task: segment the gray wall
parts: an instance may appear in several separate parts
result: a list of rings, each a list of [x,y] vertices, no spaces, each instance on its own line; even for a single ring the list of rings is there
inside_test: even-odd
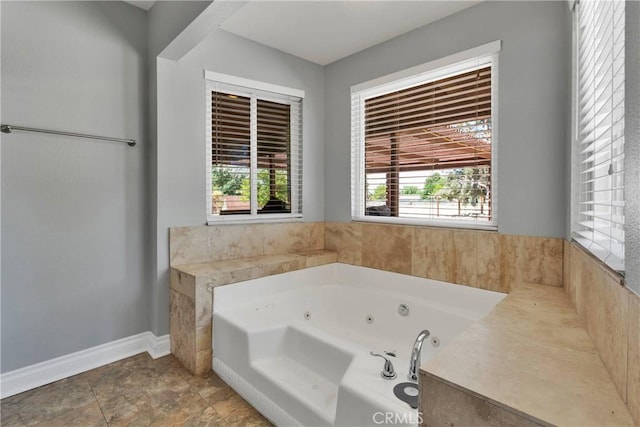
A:
[[[327,221],[350,221],[350,86],[496,40],[503,40],[499,61],[498,102],[499,132],[498,155],[498,226],[500,232],[525,235],[565,237],[565,144],[569,119],[565,102],[570,93],[566,73],[570,63],[570,23],[566,2],[486,2],[326,66],[325,118],[326,158],[331,160],[325,164],[325,216]]]
[[[203,69],[305,90],[303,118],[303,212],[305,221],[324,221],[324,69],[320,66],[223,31],[219,30],[210,35],[178,62],[158,58],[157,62],[158,94],[157,102],[158,108],[157,204],[158,208],[157,248],[158,294],[158,325],[160,334],[168,332],[168,227],[206,224],[206,173],[205,117],[206,95]]]
[[[145,272],[145,228],[149,213],[144,210],[144,161],[148,148],[146,137],[146,16],[144,11],[120,2],[2,2],[2,123],[133,138],[140,141],[135,148],[119,144],[28,133],[2,134],[2,307],[2,373],[18,368],[149,330],[149,294]]]

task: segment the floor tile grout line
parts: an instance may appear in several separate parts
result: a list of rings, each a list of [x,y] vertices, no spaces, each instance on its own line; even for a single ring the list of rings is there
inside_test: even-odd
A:
[[[106,425],[109,426],[109,422],[107,420],[105,415],[96,393],[93,387],[93,385],[89,384],[90,389],[93,395],[95,400],[98,405],[99,409],[104,420]]]

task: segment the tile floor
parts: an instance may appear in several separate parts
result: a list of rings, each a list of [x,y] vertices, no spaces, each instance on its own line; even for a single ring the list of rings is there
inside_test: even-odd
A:
[[[154,360],[146,352],[54,383],[1,400],[1,423],[2,427],[40,425],[49,427],[94,426],[270,426],[272,425],[213,373],[200,377],[192,375],[171,355]]]

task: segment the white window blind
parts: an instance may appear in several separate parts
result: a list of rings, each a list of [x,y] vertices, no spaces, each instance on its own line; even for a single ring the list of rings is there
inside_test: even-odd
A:
[[[352,218],[359,220],[412,223],[425,223],[495,228],[493,163],[494,157],[493,113],[495,89],[495,57],[487,56],[454,64],[425,73],[387,82],[372,89],[352,90]]]
[[[572,219],[572,237],[583,246],[616,271],[624,271],[624,66],[625,44],[624,35],[625,1],[582,0],[576,5],[574,20],[576,35],[575,79],[574,130],[573,158],[574,166],[574,197]]]
[[[275,93],[213,81],[207,83],[208,98],[207,145],[208,156],[207,165],[207,213],[209,222],[218,222],[272,218],[301,217],[302,210],[302,97]]]

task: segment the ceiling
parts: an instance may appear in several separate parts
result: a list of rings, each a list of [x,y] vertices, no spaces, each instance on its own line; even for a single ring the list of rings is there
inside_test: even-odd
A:
[[[155,2],[155,0],[124,0],[125,2],[142,9],[147,11],[152,7]]]
[[[477,4],[483,0],[447,0],[441,1],[421,0],[268,0],[253,0],[246,3],[219,27],[224,30],[265,45],[321,65],[326,65],[365,49],[381,43]],[[124,0],[128,3],[148,11],[156,1],[150,0]]]
[[[377,1],[283,1],[255,0],[247,3],[224,22],[220,27],[224,30],[321,65],[326,65],[364,49],[378,44],[462,10],[480,3],[480,1],[408,1],[397,0]]]

